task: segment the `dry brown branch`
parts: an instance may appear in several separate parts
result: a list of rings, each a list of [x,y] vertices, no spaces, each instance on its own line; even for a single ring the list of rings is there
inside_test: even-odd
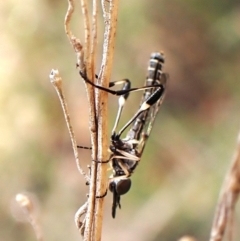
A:
[[[216,211],[212,228],[211,233],[210,241],[222,241],[225,233],[228,227],[228,236],[229,240],[232,240],[233,217],[235,206],[237,202],[240,190],[240,134],[239,132],[236,151],[230,169],[227,174],[222,188],[219,200]]]

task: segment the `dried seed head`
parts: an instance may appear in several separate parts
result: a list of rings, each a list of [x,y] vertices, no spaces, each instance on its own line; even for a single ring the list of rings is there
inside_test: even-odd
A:
[[[21,194],[17,194],[15,198],[16,202],[18,203],[20,207],[25,208],[27,210],[29,211],[27,212],[31,212],[33,208],[33,205],[31,200],[27,195],[23,194],[19,193]]]
[[[29,222],[31,218],[32,218],[35,216],[38,209],[37,201],[35,196],[31,194],[27,193],[18,193],[12,200],[11,204],[11,208],[12,214],[17,221],[24,222]]]

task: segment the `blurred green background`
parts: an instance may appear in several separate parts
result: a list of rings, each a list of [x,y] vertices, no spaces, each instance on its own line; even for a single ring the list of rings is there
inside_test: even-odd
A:
[[[166,57],[165,71],[170,74],[166,98],[157,119],[140,164],[132,177],[133,183],[132,189],[127,195],[122,197],[122,210],[118,210],[116,220],[111,219],[111,194],[106,198],[103,240],[173,241],[186,234],[195,236],[199,240],[208,240],[220,188],[234,152],[239,128],[240,115],[239,111],[240,103],[240,1],[191,0],[133,1],[120,1],[116,48],[112,79],[130,78],[133,82],[133,86],[142,86],[147,72],[147,65],[151,52],[163,50]],[[80,240],[73,218],[77,208],[85,202],[87,190],[83,177],[77,171],[69,137],[59,102],[48,76],[52,68],[58,68],[64,81],[64,88],[78,144],[90,146],[90,139],[88,129],[88,105],[84,85],[75,68],[75,55],[64,32],[63,22],[67,6],[67,1],[40,0],[12,1],[8,0],[0,2],[0,53],[1,57],[0,78],[0,154],[1,197],[0,202],[0,241],[27,240],[36,240],[29,224],[16,221],[13,216],[17,216],[13,203],[14,196],[20,192],[29,192],[37,197],[39,217],[46,240]],[[130,97],[119,126],[124,124],[138,108],[141,93],[134,93]],[[83,39],[83,26],[80,7],[78,4],[72,24],[72,29]],[[110,97],[109,112],[109,133],[113,124],[117,108],[117,98]],[[91,163],[90,153],[86,150],[78,150],[84,167]],[[99,52],[101,53],[102,33],[99,32]],[[236,229],[235,240],[239,240],[240,234]],[[101,57],[99,55],[98,69]]]

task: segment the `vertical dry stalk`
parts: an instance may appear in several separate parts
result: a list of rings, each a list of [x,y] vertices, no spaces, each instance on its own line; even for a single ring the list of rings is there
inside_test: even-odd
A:
[[[232,239],[233,217],[234,211],[238,198],[240,190],[240,134],[239,132],[236,151],[230,169],[227,174],[222,188],[219,200],[216,211],[212,228],[211,233],[210,241],[222,241],[226,230],[228,228],[228,235],[229,240],[233,240]]]
[[[82,6],[82,10],[84,18],[85,32],[85,42],[86,60],[85,58],[86,64],[86,74],[93,82],[95,78],[95,59],[97,31],[97,5],[96,1],[93,1],[92,26],[92,34],[90,34],[90,29],[88,11],[86,1],[82,0],[81,2]],[[84,234],[84,240],[89,241],[94,240],[95,230],[95,218],[94,218],[96,202],[96,196],[97,174],[97,162],[93,161],[91,165],[91,173],[89,191],[89,203],[86,215],[86,220]],[[86,84],[86,87],[91,89],[88,89],[88,93],[91,112],[90,110],[90,126],[92,146],[92,160],[97,160],[97,154],[99,150],[98,147],[97,142],[98,128],[97,123],[96,102],[96,98],[94,89]],[[100,232],[101,237],[101,230],[97,230],[96,233]],[[90,102],[92,98],[93,102]]]
[[[115,1],[110,1],[109,12],[109,21],[105,21],[104,39],[103,48],[103,54],[100,72],[100,84],[103,86],[108,87],[109,82],[111,74],[115,44],[117,22],[118,6],[119,3],[118,0],[113,0]],[[97,97],[96,104],[97,104],[98,128],[98,146],[101,146],[98,153],[98,160],[106,160],[108,157],[107,148],[108,150],[108,137],[107,135],[108,123],[106,118],[107,114],[107,102],[108,94],[102,91],[99,91]],[[99,184],[97,187],[97,193],[100,194],[104,193],[106,189],[107,177],[107,165],[99,165],[97,176],[99,177]],[[95,216],[96,220],[96,230],[102,230],[103,208],[103,199],[97,199]],[[95,236],[95,240],[101,240],[100,231]]]
[[[89,13],[88,8],[86,0],[81,0],[81,6],[83,15],[84,23],[85,41],[84,52],[80,41],[74,36],[70,30],[69,26],[74,10],[74,0],[68,0],[68,9],[65,18],[64,27],[65,25],[65,31],[77,55],[77,64],[80,70],[86,73],[89,78],[94,79],[94,56],[92,55],[90,50],[91,44],[90,40],[91,40],[90,30]],[[84,230],[84,240],[91,240],[93,218],[94,214],[95,203],[96,183],[96,169],[97,163],[93,162],[91,168],[91,173],[89,191],[89,199],[87,203],[90,204],[83,210],[87,209],[87,213],[85,219],[85,223],[81,224],[85,227],[77,226],[83,230]],[[94,89],[89,85],[85,85],[87,92],[88,99],[90,107],[89,115],[90,119],[89,123],[91,140],[92,146],[92,159],[96,161],[97,153],[97,130],[96,119],[95,98]],[[82,215],[81,211],[76,213],[75,218],[77,225],[80,225],[80,219]],[[81,215],[77,216],[78,213],[81,213]]]
[[[103,198],[96,199],[96,195],[101,195],[106,192],[107,186],[107,165],[98,165],[98,163],[93,161],[91,165],[91,173],[89,191],[89,198],[87,203],[79,211],[79,216],[76,215],[76,220],[79,225],[83,225],[82,230],[84,233],[84,240],[101,240],[101,236],[103,213]],[[69,26],[74,9],[74,0],[68,0],[68,10],[65,19],[65,31],[77,55],[77,64],[81,70],[87,74],[88,78],[94,81],[95,77],[95,58],[97,38],[97,17],[98,9],[97,0],[93,0],[92,26],[90,26],[88,6],[86,0],[81,0],[81,4],[84,21],[85,38],[84,49],[81,43],[71,32]],[[92,147],[92,159],[100,161],[108,159],[108,155],[107,151],[108,147],[107,124],[107,104],[108,94],[102,91],[94,90],[91,85],[86,85],[87,92],[90,108],[90,124],[89,122]],[[106,2],[103,0],[102,4],[104,16],[105,29],[104,33],[103,56],[99,77],[100,85],[107,87],[108,86],[111,73],[114,48],[115,43],[116,29],[118,5],[118,1],[110,1],[108,10],[107,11]],[[80,218],[86,209],[87,211],[84,223],[80,223]]]

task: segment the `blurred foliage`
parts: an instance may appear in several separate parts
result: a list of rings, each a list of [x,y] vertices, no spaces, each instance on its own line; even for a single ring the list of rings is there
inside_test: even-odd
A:
[[[139,240],[175,240],[184,235],[193,235],[200,241],[208,238],[220,188],[232,157],[239,127],[240,85],[239,79],[240,47],[240,6],[239,1],[194,0],[190,1],[177,0],[169,1],[138,1],[120,1],[116,49],[112,79],[128,77],[133,81],[133,86],[142,86],[146,75],[147,62],[151,52],[162,49],[167,57],[165,69],[170,75],[166,99],[157,118],[152,135],[149,141],[140,165],[133,176],[133,186],[131,192],[122,198],[122,210],[118,210],[116,221],[110,218],[111,196],[107,197],[103,240],[136,240],[136,234]],[[48,76],[52,68],[58,68],[64,80],[64,87],[74,127],[79,144],[88,146],[90,142],[88,130],[88,106],[84,86],[75,68],[75,56],[64,33],[63,22],[67,6],[67,1],[30,1],[18,2],[9,0],[0,2],[1,21],[0,70],[1,82],[0,109],[1,155],[0,170],[1,180],[0,185],[2,192],[0,203],[0,239],[5,241],[18,240],[34,240],[34,235],[29,226],[15,221],[11,214],[11,201],[18,192],[25,191],[34,193],[39,201],[41,222],[47,240],[78,240],[79,236],[73,220],[74,213],[85,200],[87,190],[83,178],[78,174],[62,112],[56,94],[49,81]],[[135,93],[130,96],[121,124],[129,118],[138,107],[140,95]],[[80,38],[84,37],[80,7],[78,6],[71,26]],[[109,112],[112,124],[114,120],[117,106],[117,98],[110,97]],[[90,153],[84,150],[80,150],[82,162],[85,167],[90,163]],[[99,42],[99,52],[101,53],[101,40]],[[240,240],[237,234],[235,240]]]

